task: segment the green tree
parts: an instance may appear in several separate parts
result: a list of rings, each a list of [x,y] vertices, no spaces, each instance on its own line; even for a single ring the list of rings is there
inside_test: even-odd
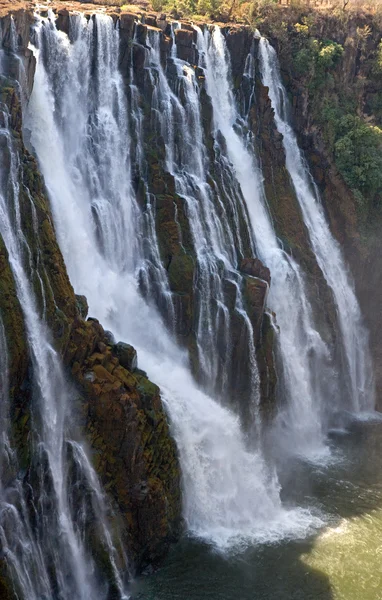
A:
[[[382,130],[375,126],[371,126],[358,117],[350,114],[343,117],[340,121],[339,126],[339,130],[342,134],[335,144],[335,155],[336,163],[345,180],[352,189],[359,192],[363,198],[372,198],[376,193],[382,189]]]

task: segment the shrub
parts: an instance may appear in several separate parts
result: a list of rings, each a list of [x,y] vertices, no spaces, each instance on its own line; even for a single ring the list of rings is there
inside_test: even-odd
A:
[[[382,129],[368,124],[358,117],[350,114],[348,114],[341,119],[339,123],[339,131],[341,135],[335,144],[335,159],[338,167],[348,185],[354,190],[359,192],[364,198],[368,197],[372,198],[382,187]]]

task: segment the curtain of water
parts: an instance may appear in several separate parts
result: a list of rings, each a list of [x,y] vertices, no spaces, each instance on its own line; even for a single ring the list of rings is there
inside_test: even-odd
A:
[[[195,327],[199,361],[203,381],[207,382],[210,390],[217,390],[222,394],[228,395],[228,379],[232,369],[232,326],[230,313],[225,295],[225,285],[228,280],[235,289],[235,314],[239,317],[245,339],[250,383],[249,402],[256,410],[259,400],[259,382],[255,352],[253,329],[244,307],[245,302],[242,293],[243,281],[236,267],[244,257],[240,233],[240,215],[247,216],[240,198],[232,193],[229,180],[224,182],[227,186],[224,197],[216,191],[217,186],[212,177],[203,132],[199,90],[194,69],[184,61],[176,58],[176,50],[172,52],[171,75],[168,80],[161,64],[160,51],[160,38],[157,32],[149,32],[150,49],[147,53],[147,63],[154,88],[153,117],[158,123],[153,123],[164,138],[166,153],[166,168],[174,176],[176,193],[183,199],[191,231],[197,264],[195,283],[197,314]],[[244,221],[247,232],[248,224]]]
[[[23,197],[34,203],[30,191],[21,187],[22,175],[18,150],[11,132],[8,110],[2,106],[0,135],[1,139],[0,234],[5,244],[25,322],[32,370],[31,384],[33,389],[30,411],[30,431],[29,442],[30,462],[26,475],[18,465],[17,448],[13,448],[6,413],[2,422],[2,461],[7,461],[8,468],[2,469],[0,489],[0,533],[2,553],[12,573],[16,592],[25,600],[40,600],[55,597],[65,600],[76,598],[82,600],[107,599],[112,592],[116,598],[125,598],[121,577],[116,566],[114,547],[107,529],[105,504],[94,473],[80,444],[70,440],[70,390],[65,381],[59,357],[50,342],[50,335],[43,318],[44,302],[41,310],[37,306],[33,283],[37,278],[44,293],[39,270],[39,255],[29,245],[22,226],[22,205]],[[97,532],[97,544],[102,547],[110,566],[107,577],[100,571],[92,558],[87,538],[87,527],[90,523]],[[2,409],[5,413],[9,410],[7,380],[7,355],[5,335],[13,335],[0,327],[1,358],[1,391]],[[78,512],[74,491],[79,479],[86,484],[88,491],[88,508]],[[32,219],[33,235],[38,236],[35,219]],[[69,470],[75,471],[69,481]]]
[[[130,342],[137,348],[140,364],[161,388],[179,449],[184,485],[184,516],[190,531],[223,547],[241,538],[273,539],[292,531],[303,533],[312,521],[309,513],[282,509],[277,481],[265,464],[260,451],[248,451],[237,416],[222,406],[219,401],[198,389],[188,369],[187,355],[172,340],[152,302],[146,302],[140,293],[139,274],[150,258],[139,241],[139,236],[150,235],[150,229],[139,229],[146,218],[148,206],[139,214],[129,183],[131,169],[127,125],[122,122],[132,107],[120,107],[117,101],[124,94],[115,54],[119,35],[110,17],[98,15],[89,22],[79,16],[72,17],[71,40],[55,29],[54,20],[39,19],[33,40],[38,61],[34,89],[28,108],[27,124],[49,192],[59,241],[71,279],[76,290],[87,295],[91,312],[119,337]],[[223,265],[233,260],[230,248],[223,248],[217,216],[203,214],[211,200],[205,190],[202,149],[181,180],[181,154],[170,153],[173,147],[167,142],[167,164],[186,193],[192,184],[205,205],[197,217],[205,235],[211,230],[211,240],[199,242],[205,250],[203,267],[210,255],[209,284],[214,281],[215,253],[220,253]],[[167,127],[171,131],[173,111],[186,121],[189,117],[197,128],[197,111],[190,107],[186,109],[166,83],[156,53],[156,40],[150,36],[151,56],[148,67],[157,87],[156,102],[167,102],[159,107],[168,117]],[[187,70],[179,77],[191,103],[197,101],[193,77]],[[113,220],[126,229],[108,244],[107,232],[112,230]],[[98,57],[97,71],[103,74],[97,88],[91,80],[95,62],[88,57]],[[155,234],[145,244],[152,247],[151,260],[158,256]],[[103,135],[102,144],[94,142],[103,130],[105,121],[113,135]],[[143,147],[131,153],[144,163]],[[135,107],[137,88],[133,85],[131,97]],[[159,274],[157,285],[168,287]],[[98,218],[100,204],[104,204],[102,220]],[[136,112],[133,121],[139,124],[141,116]],[[184,133],[186,141],[190,125],[185,125]],[[117,169],[111,165],[114,160],[120,161]],[[116,260],[112,248],[123,261]],[[102,181],[108,182],[103,193]],[[97,211],[92,208],[97,197]]]
[[[267,207],[262,182],[262,177],[250,138],[244,134],[246,122],[241,118],[233,96],[229,58],[222,33],[218,27],[214,27],[212,33],[198,29],[198,46],[201,66],[205,68],[207,93],[211,96],[214,109],[214,127],[224,135],[228,155],[242,190],[249,212],[258,255],[270,269],[272,276],[272,283],[267,305],[275,312],[279,329],[278,342],[282,368],[282,382],[286,395],[286,401],[279,413],[277,423],[281,429],[279,436],[290,450],[311,457],[325,452],[326,401],[335,393],[335,375],[332,368],[330,352],[316,328],[313,319],[311,307],[306,293],[303,275],[297,263],[283,251],[276,236]]]
[[[332,290],[337,310],[337,316],[341,334],[343,361],[342,377],[343,385],[343,408],[356,412],[373,410],[375,401],[374,396],[371,358],[368,345],[368,337],[354,290],[354,286],[343,258],[339,245],[332,235],[328,226],[318,192],[298,145],[296,137],[288,120],[288,112],[289,104],[285,89],[281,81],[279,66],[276,52],[265,38],[261,38],[259,44],[263,84],[269,87],[269,93],[275,113],[275,119],[278,130],[283,136],[283,143],[286,155],[286,163],[303,215],[317,260],[328,284]]]

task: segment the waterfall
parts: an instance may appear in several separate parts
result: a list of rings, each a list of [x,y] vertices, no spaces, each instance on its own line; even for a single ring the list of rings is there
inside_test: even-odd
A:
[[[33,196],[24,184],[18,147],[11,130],[9,113],[6,106],[0,106],[1,165],[0,206],[0,235],[5,245],[20,304],[23,312],[30,355],[32,396],[30,410],[30,432],[28,442],[31,461],[26,474],[18,461],[18,448],[14,447],[10,418],[8,375],[7,333],[0,318],[1,473],[0,488],[0,535],[2,554],[13,576],[14,592],[26,600],[38,600],[58,597],[64,600],[75,597],[81,600],[106,599],[112,594],[122,600],[127,598],[117,562],[117,553],[108,529],[108,509],[97,479],[81,444],[71,435],[77,435],[72,423],[70,404],[75,393],[66,383],[59,356],[52,346],[50,333],[45,322],[45,291],[40,269],[40,250],[35,251],[30,244],[30,234],[37,244],[38,228]],[[88,538],[88,527],[92,526],[99,553],[105,554],[102,573],[94,560]],[[31,204],[31,231],[28,235],[24,232],[22,205],[25,201]],[[80,482],[86,493],[80,511],[74,492]],[[40,309],[34,290],[37,281],[43,301]]]
[[[269,88],[269,93],[275,113],[275,119],[278,130],[283,136],[283,141],[286,157],[286,163],[309,234],[311,244],[322,272],[333,293],[337,311],[337,317],[340,329],[343,358],[342,381],[344,402],[343,407],[355,413],[374,410],[374,396],[371,358],[368,343],[368,335],[364,325],[359,305],[354,290],[354,286],[344,260],[338,243],[332,235],[324,213],[317,188],[313,181],[288,119],[289,104],[286,91],[281,81],[279,66],[276,52],[265,38],[261,38],[259,44],[263,83]]]
[[[223,134],[226,142],[228,155],[241,188],[250,216],[257,253],[261,259],[271,270],[272,282],[267,305],[275,312],[279,329],[278,342],[282,368],[282,383],[285,389],[286,401],[278,416],[282,443],[288,445],[290,450],[306,456],[313,457],[326,452],[325,445],[326,405],[327,399],[332,397],[335,377],[332,366],[330,352],[316,328],[305,287],[304,276],[295,260],[284,252],[277,238],[267,207],[260,170],[251,141],[244,133],[245,124],[238,111],[232,91],[233,87],[230,77],[229,58],[221,29],[215,26],[211,32],[198,30],[198,46],[201,66],[205,68],[206,86],[214,107],[214,127]]]
[[[0,488],[0,534],[2,553],[12,573],[15,590],[24,600],[38,600],[56,597],[66,600],[74,597],[82,600],[107,599],[112,591],[118,599],[127,598],[123,590],[122,578],[117,568],[115,557],[116,552],[107,528],[105,502],[92,468],[80,443],[72,439],[70,406],[73,393],[65,381],[60,358],[51,343],[50,334],[44,319],[44,303],[40,312],[35,296],[33,284],[35,276],[40,283],[43,296],[44,290],[39,271],[39,261],[29,244],[22,225],[22,193],[34,204],[29,190],[22,190],[22,169],[17,147],[12,136],[8,109],[1,106],[1,147],[0,233],[5,245],[24,317],[32,369],[32,393],[30,424],[30,446],[31,462],[26,475],[18,463],[17,449],[13,448],[8,414],[4,414],[1,424],[1,460],[7,462],[8,468],[2,470]],[[8,385],[8,367],[5,331],[0,320],[1,368],[1,408],[4,413],[9,412]],[[107,576],[100,572],[92,557],[91,550],[87,543],[87,528],[90,522],[97,532],[97,543],[105,552],[111,567]],[[74,496],[74,489],[80,480],[85,485],[89,497],[79,513]],[[38,236],[36,222],[32,218],[33,236]],[[69,480],[70,465],[75,465],[75,472]]]
[[[272,470],[267,467],[259,448],[249,449],[238,416],[221,403],[218,396],[207,394],[197,387],[189,369],[186,352],[179,348],[153,302],[141,294],[140,273],[150,270],[163,294],[168,294],[168,284],[153,263],[159,256],[155,231],[143,226],[153,208],[148,197],[146,207],[139,208],[130,186],[131,157],[138,157],[144,164],[143,148],[130,150],[127,113],[135,109],[137,89],[132,81],[132,107],[127,106],[117,58],[118,32],[109,16],[97,15],[89,21],[78,15],[72,16],[70,40],[56,29],[52,13],[49,19],[38,18],[33,39],[37,65],[34,89],[29,103],[26,123],[49,192],[58,238],[72,282],[76,290],[87,295],[91,313],[117,336],[132,343],[138,351],[139,364],[160,387],[179,449],[184,489],[184,517],[190,532],[223,547],[242,540],[272,540],[289,534],[304,535],[307,529],[317,522],[308,511],[284,508],[280,500],[278,483]],[[166,162],[192,211],[191,184],[205,206],[195,217],[193,240],[201,269],[206,269],[208,285],[216,284],[215,266],[218,255],[224,267],[237,282],[240,276],[232,266],[234,260],[222,239],[223,234],[206,189],[202,149],[183,176],[180,172],[186,163],[179,148],[171,153],[171,122],[167,122]],[[156,33],[148,39],[151,49],[146,64],[153,86],[154,110],[170,117],[176,112],[183,125],[185,144],[191,127],[198,128],[198,114],[195,106],[184,106],[167,84],[158,59]],[[173,58],[188,100],[197,103],[197,94],[192,74]],[[138,126],[142,119],[137,112],[133,120]],[[217,325],[211,316],[211,328]],[[206,351],[199,335],[199,345]],[[182,151],[189,152],[189,143]]]
[[[248,347],[248,378],[251,382],[249,402],[255,407],[259,404],[259,380],[255,353],[253,328],[244,308],[244,299],[242,293],[242,277],[236,268],[244,256],[240,232],[239,215],[247,216],[239,197],[230,191],[223,197],[218,193],[211,171],[204,141],[198,85],[194,69],[184,61],[176,58],[176,51],[172,51],[172,59],[175,69],[169,82],[161,65],[159,39],[157,32],[150,32],[149,38],[151,46],[147,56],[151,79],[155,89],[155,100],[153,104],[153,111],[165,143],[167,169],[175,177],[175,191],[185,202],[197,264],[196,286],[197,322],[195,327],[199,361],[203,381],[208,383],[209,391],[217,390],[222,394],[228,395],[227,379],[232,369],[232,346],[230,313],[225,296],[224,286],[228,280],[236,289],[235,310],[241,321]],[[229,219],[228,214],[233,216],[233,224]],[[224,339],[219,345],[219,336]],[[181,137],[175,130],[181,131]]]

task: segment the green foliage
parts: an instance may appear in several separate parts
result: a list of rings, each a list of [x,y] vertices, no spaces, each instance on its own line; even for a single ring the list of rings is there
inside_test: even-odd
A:
[[[364,210],[371,202],[375,202],[382,190],[382,129],[368,123],[356,114],[358,108],[355,90],[347,91],[340,87],[336,73],[344,51],[341,45],[331,40],[325,39],[320,40],[310,34],[313,28],[304,23],[298,22],[293,26],[294,34],[292,44],[292,65],[295,74],[308,89],[311,115],[320,128],[328,150],[333,155],[337,168],[353,192],[361,209]],[[357,44],[361,51],[370,35],[370,27],[357,28]],[[380,75],[382,71],[382,40],[377,49],[373,67],[374,73]]]
[[[163,0],[151,0],[151,5],[153,10],[157,12],[158,12],[162,11],[164,3]]]
[[[309,26],[305,24],[296,23],[294,26],[294,28],[296,31],[298,33],[305,36],[308,35],[309,31]]]
[[[338,129],[340,136],[335,145],[335,157],[336,163],[346,182],[357,194],[358,199],[372,198],[382,187],[382,129],[368,124],[358,117],[350,114],[343,117],[339,122]]]
[[[329,94],[322,100],[320,113],[316,117],[329,151],[333,153],[337,167],[346,182],[352,190],[359,204],[364,206],[368,202],[374,200],[375,195],[382,189],[382,130],[378,127],[371,125],[356,115],[356,103],[353,97],[347,95],[342,91],[336,94]]]
[[[309,47],[305,47],[298,51],[294,59],[294,67],[295,71],[298,76],[303,76],[308,74],[311,72],[313,65],[313,58],[311,50]]]
[[[248,21],[249,3],[245,0],[150,0],[153,10],[158,12],[163,10],[179,18],[187,16],[192,16],[196,19],[202,19],[206,16],[208,19],[225,21],[238,19]]]
[[[272,10],[276,8],[277,2],[277,0],[254,0],[252,4],[252,9],[254,14],[257,13],[262,14],[266,13],[270,10]]]
[[[373,74],[379,76],[382,72],[382,40],[381,40],[378,45],[377,49],[376,54],[372,68]]]
[[[317,49],[317,64],[321,67],[327,69],[331,69],[337,64],[343,53],[343,47],[339,44],[335,42],[329,40],[325,40],[322,42],[317,42],[315,39],[315,46]]]
[[[298,49],[294,57],[294,66],[296,74],[301,77],[308,77],[308,84],[312,90],[319,88],[326,80],[330,70],[336,66],[340,59],[343,53],[343,47],[339,44],[330,40],[324,40],[320,41],[314,38],[307,37],[309,29],[307,25],[296,24],[294,27],[298,35],[297,45]]]
[[[269,19],[273,22],[278,24],[280,21],[280,16],[278,13],[278,5],[277,0],[252,0],[249,12],[249,16],[250,20],[255,27],[261,26],[264,19]]]
[[[222,4],[222,0],[199,0],[196,3],[196,12],[201,15],[216,15],[220,9]]]

